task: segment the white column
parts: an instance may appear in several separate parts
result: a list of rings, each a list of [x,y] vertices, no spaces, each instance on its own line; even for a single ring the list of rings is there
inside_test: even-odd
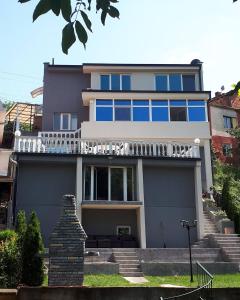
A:
[[[211,157],[210,142],[209,140],[205,140],[204,143],[204,148],[205,166],[206,178],[207,192],[210,192],[210,186],[211,188],[213,184],[212,177],[212,172]]]
[[[82,178],[83,171],[82,162],[82,157],[77,157],[76,175],[76,209],[77,215],[81,223],[82,215],[81,211],[82,197],[82,185],[83,187]]]
[[[90,100],[89,111],[90,122],[91,121],[96,121],[95,116],[95,102],[92,100]]]
[[[204,225],[203,212],[202,195],[202,191],[201,172],[201,162],[197,160],[194,172],[195,192],[195,201],[196,211],[197,225],[197,229],[198,239],[201,239],[204,235]]]
[[[138,228],[140,240],[140,244],[141,248],[146,248],[146,238],[145,221],[145,217],[144,198],[144,191],[143,172],[143,164],[142,159],[138,159],[137,166],[137,199],[142,202],[142,204],[138,212]]]

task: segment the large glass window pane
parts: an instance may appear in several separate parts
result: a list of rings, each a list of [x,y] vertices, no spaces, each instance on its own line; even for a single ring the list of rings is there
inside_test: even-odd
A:
[[[149,100],[133,100],[133,105],[136,106],[148,106],[149,104]]]
[[[231,117],[224,116],[223,119],[224,117],[224,128],[229,129],[233,128],[232,127]]]
[[[64,130],[68,130],[69,128],[69,114],[62,114],[62,125],[61,123],[62,127],[61,129]]]
[[[168,107],[153,107],[152,110],[152,121],[169,121],[168,111]]]
[[[110,76],[108,75],[101,75],[100,78],[101,84],[100,82],[101,88],[101,90],[109,90],[110,88]]]
[[[149,107],[133,107],[133,121],[149,121]]]
[[[170,73],[169,78],[170,91],[181,91],[182,87],[181,86],[181,75],[179,74],[171,74]]]
[[[188,109],[188,113],[189,121],[206,121],[205,108],[203,107],[189,107]]]
[[[167,91],[168,89],[168,82],[167,75],[156,75],[155,78],[156,86],[156,90],[159,91]]]
[[[131,121],[131,108],[125,107],[115,107],[115,121]]]
[[[186,121],[186,107],[170,107],[170,115],[171,121]]]
[[[103,106],[108,105],[112,105],[113,104],[113,100],[97,99],[96,101],[96,105],[98,106],[101,105],[105,105]]]
[[[71,130],[77,130],[78,126],[77,125],[78,117],[77,119],[77,114],[71,114]]]
[[[94,200],[107,200],[109,199],[108,194],[108,168],[106,167],[96,167],[98,168],[94,168]]]
[[[111,168],[111,200],[116,201],[122,201],[124,200],[123,185],[123,169],[121,168]]]
[[[168,100],[152,100],[152,106],[168,106]]]
[[[113,108],[111,107],[96,107],[96,121],[112,121],[113,119]]]
[[[131,100],[115,100],[115,102],[114,102],[116,106],[128,106],[129,105],[130,107],[131,103]]]
[[[196,90],[195,85],[195,75],[182,75],[183,85],[183,91],[194,91]]]
[[[120,74],[112,74],[111,77],[111,90],[120,90]]]
[[[134,201],[134,182],[133,169],[131,168],[127,168],[127,201]]]
[[[129,91],[127,90],[131,90],[131,76],[129,75],[122,75],[122,90]]]
[[[56,131],[60,130],[60,113],[54,113],[53,128],[53,130],[57,130]]]
[[[188,100],[188,105],[191,106],[205,106],[205,101],[203,100]]]
[[[84,194],[84,200],[90,200],[91,198],[91,168],[90,166],[86,166],[85,169],[85,176],[84,181],[85,179]]]
[[[182,106],[186,106],[186,100],[170,100],[170,106],[176,106],[177,107]]]

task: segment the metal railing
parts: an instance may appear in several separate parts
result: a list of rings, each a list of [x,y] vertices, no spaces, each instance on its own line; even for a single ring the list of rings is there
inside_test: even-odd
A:
[[[197,271],[197,277],[198,287],[192,291],[188,292],[178,295],[166,298],[160,297],[160,300],[182,300],[186,299],[197,300],[211,300],[213,299],[212,294],[213,276],[198,262],[196,263]]]
[[[15,136],[14,151],[26,153],[35,153],[78,154],[111,155],[128,156],[172,157],[187,158],[198,158],[200,157],[198,144],[192,143],[187,144],[174,142],[131,141],[123,140],[97,139],[84,139],[77,137],[78,133],[74,132],[70,133],[47,132],[43,133],[40,133],[39,136]]]

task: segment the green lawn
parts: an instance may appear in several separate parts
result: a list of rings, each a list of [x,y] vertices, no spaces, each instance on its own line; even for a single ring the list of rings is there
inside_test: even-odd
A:
[[[139,286],[154,287],[158,287],[163,284],[170,284],[179,286],[192,287],[197,287],[197,281],[195,277],[192,285],[189,280],[189,276],[144,276],[150,282],[143,284],[132,284],[119,275],[84,275],[84,286],[95,287],[130,287]],[[213,287],[217,288],[230,287],[240,287],[240,273],[235,274],[214,275]],[[43,286],[47,286],[48,279],[45,275]]]
[[[101,287],[117,287],[121,286],[125,287],[132,286],[151,286],[156,287],[162,284],[169,284],[181,286],[192,287],[197,287],[197,282],[195,278],[192,285],[189,280],[189,276],[163,276],[165,277],[157,276],[146,276],[145,278],[149,280],[149,282],[144,284],[131,284],[119,275],[85,275],[84,280],[84,286]],[[226,287],[240,287],[240,273],[236,274],[232,274],[216,275],[215,274],[213,282],[213,287],[219,287],[217,288]]]

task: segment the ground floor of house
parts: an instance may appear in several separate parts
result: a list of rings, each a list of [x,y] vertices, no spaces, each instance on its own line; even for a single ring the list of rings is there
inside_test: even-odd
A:
[[[88,236],[87,247],[112,248],[127,247],[156,248],[174,248],[187,247],[188,242],[186,231],[181,225],[180,220],[197,221],[197,226],[192,231],[192,241],[195,241],[203,236],[202,190],[201,159],[183,158],[175,158],[113,157],[90,155],[86,156],[39,154],[16,154],[17,174],[14,186],[14,196],[11,204],[13,221],[16,217],[17,212],[22,209],[28,214],[34,210],[39,217],[45,244],[47,247],[49,237],[60,216],[62,207],[62,197],[66,194],[72,194],[76,196],[77,206],[77,214]]]

